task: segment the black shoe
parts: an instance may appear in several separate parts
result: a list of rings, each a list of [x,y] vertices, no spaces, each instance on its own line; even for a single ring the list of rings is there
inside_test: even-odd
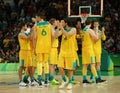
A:
[[[96,84],[104,83],[108,81],[104,80],[103,80],[99,78],[97,79],[96,80]]]
[[[41,81],[38,81],[39,86],[40,88],[44,88],[44,87]]]
[[[42,87],[42,82],[41,81],[37,81],[40,87],[41,85]]]
[[[87,80],[83,80],[83,82],[81,83],[86,84],[92,84]]]
[[[29,84],[29,81],[27,80],[23,80],[24,83]]]
[[[34,79],[38,84],[38,80],[34,78]]]
[[[106,82],[108,81],[104,80],[101,79],[102,82]]]
[[[45,86],[49,86],[49,84],[47,80],[45,80],[44,84]]]
[[[34,80],[33,82],[32,80],[30,85],[33,86],[39,86],[39,83]]]

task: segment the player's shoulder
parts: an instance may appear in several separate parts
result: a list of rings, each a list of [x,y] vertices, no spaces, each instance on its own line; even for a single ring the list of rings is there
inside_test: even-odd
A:
[[[18,37],[19,38],[21,38],[23,36],[23,32],[19,32]]]
[[[35,25],[40,26],[49,25],[51,24],[47,21],[43,21],[41,22],[37,22],[37,24]]]
[[[85,27],[81,30],[82,32],[83,33],[89,33],[92,29]]]
[[[23,32],[19,32],[18,35],[19,36],[25,34]]]
[[[27,36],[24,32],[20,32],[18,35],[18,37],[22,37]]]

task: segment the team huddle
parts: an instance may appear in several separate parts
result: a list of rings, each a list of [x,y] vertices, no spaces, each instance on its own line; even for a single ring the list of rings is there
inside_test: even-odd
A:
[[[19,59],[20,66],[19,69],[19,86],[27,86],[28,84],[31,86],[38,86],[40,87],[49,86],[49,84],[55,85],[59,85],[60,90],[61,89],[65,87],[67,88],[65,89],[72,89],[72,85],[74,82],[74,78],[73,74],[79,66],[79,61],[77,51],[78,51],[78,47],[76,38],[77,34],[76,28],[71,26],[71,22],[69,18],[64,19],[59,21],[53,18],[52,18],[48,21],[44,21],[43,17],[41,13],[38,13],[35,18],[32,18],[32,23],[28,22],[29,23],[21,23],[21,30],[18,36],[20,46]],[[93,24],[93,29],[91,29],[92,21],[90,20],[86,20],[84,29],[82,31],[80,37],[82,41],[82,66],[83,84],[90,84],[95,82],[96,84],[106,82],[106,80],[102,80],[101,75],[100,67],[101,51],[101,40],[105,40],[107,38],[106,37],[104,33],[105,30],[103,26],[100,32],[99,27],[99,22],[97,21],[96,20]],[[60,74],[62,78],[62,82],[61,83],[54,78],[54,74],[55,66],[57,66]],[[91,74],[90,81],[87,80],[87,70],[89,64],[91,69]],[[63,36],[62,37],[60,44],[59,44],[58,38],[59,36]],[[58,47],[60,45],[60,50],[58,54]],[[37,78],[35,78],[35,72],[37,72]],[[22,73],[24,70],[24,77],[22,77]],[[30,76],[30,82],[28,79]]]

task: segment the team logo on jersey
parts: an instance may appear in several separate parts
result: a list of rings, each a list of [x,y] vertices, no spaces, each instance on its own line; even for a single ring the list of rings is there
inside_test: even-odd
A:
[[[42,36],[46,36],[47,34],[46,30],[44,29],[42,29],[42,34],[41,32]]]

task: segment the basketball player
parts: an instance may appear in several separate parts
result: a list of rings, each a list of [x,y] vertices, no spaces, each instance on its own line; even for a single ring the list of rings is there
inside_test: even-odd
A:
[[[55,65],[59,64],[58,63],[58,49],[57,51],[58,45],[58,36],[62,35],[61,34],[61,31],[59,31],[60,27],[59,29],[59,21],[55,20],[57,19],[51,18],[49,22],[51,23],[53,33],[55,34],[55,37],[52,43],[52,46],[50,54],[50,63],[49,61],[50,69],[50,84],[54,85],[58,85],[60,83],[54,79],[54,73]],[[57,29],[54,28],[58,27],[57,28]]]
[[[34,49],[35,47],[35,54],[37,57],[37,63],[38,61],[37,65],[37,69],[38,79],[37,77],[40,86],[43,87],[42,84],[42,76],[41,78],[42,72],[42,66],[44,66],[45,80],[45,85],[48,85],[49,71],[48,59],[51,49],[52,36],[53,37],[55,36],[53,35],[51,26],[49,22],[43,20],[43,16],[42,13],[38,13],[36,17],[37,22],[38,21],[36,25],[36,29],[35,40],[34,45],[35,45]]]
[[[31,38],[31,53],[32,63],[32,67],[33,75],[34,75],[37,65],[37,61],[36,57],[34,53],[35,49],[33,44],[34,40],[34,34],[35,30],[36,20],[35,18],[32,18],[32,22],[28,22],[27,25],[27,31],[26,29],[25,33],[28,37],[30,34]],[[25,71],[25,75],[23,79],[23,80],[25,83],[29,83],[28,79],[29,77],[29,75],[26,69]],[[31,85],[36,85],[34,86],[38,85],[37,81],[34,77],[34,82],[31,83]]]
[[[96,35],[92,29],[90,29],[91,25],[91,20],[87,19],[89,20],[86,20],[85,25],[86,25],[84,29],[82,31],[82,62],[83,66],[82,70],[83,78],[83,84],[89,84],[90,83],[87,79],[86,77],[87,73],[87,69],[88,65],[90,65],[91,71],[95,78],[97,84],[102,82],[98,77],[95,66],[95,56],[93,48],[93,43],[97,41],[99,37],[99,36],[98,32]]]
[[[19,55],[20,61],[19,76],[20,81],[19,85],[21,86],[25,86],[28,85],[24,83],[22,79],[22,71],[26,69],[27,69],[31,79],[31,85],[34,85],[34,80],[35,80],[33,75],[32,66],[31,50],[31,40],[30,42],[31,38],[31,37],[26,35],[25,32],[26,26],[23,22],[21,25],[21,31],[18,36],[18,38],[20,46],[20,50]]]
[[[35,27],[34,26],[36,23],[36,19],[34,18],[32,18],[32,22],[28,22],[27,25],[27,31],[26,29],[25,33],[27,36],[31,36],[31,46],[32,52],[31,50],[32,56],[31,55],[32,59],[32,64],[33,68],[32,69],[34,75],[35,71],[35,70],[37,66],[36,56],[34,54],[34,49],[33,51],[34,47],[33,49],[34,45],[33,46],[34,37],[33,39],[34,35]],[[25,71],[25,75],[23,79],[23,82],[27,83],[28,85],[29,81],[28,82],[29,75],[27,69]],[[35,78],[34,84],[37,85],[39,84],[37,83],[36,80]]]
[[[34,27],[33,25],[32,30],[31,36],[33,37],[32,40],[32,46],[33,52],[32,50],[33,54],[33,72],[35,73],[37,66],[37,58],[39,58],[35,55],[34,50],[35,52],[35,47],[36,47],[34,43],[36,32],[36,28],[37,22],[42,22],[43,20],[42,19],[32,18],[32,22],[34,23]],[[42,66],[42,84],[44,84],[44,66]],[[43,65],[44,65],[44,64],[43,63]]]
[[[71,24],[70,19],[64,19],[66,20],[61,20],[62,26],[63,26],[61,32],[62,30],[62,38],[60,50],[59,59],[58,66],[60,74],[62,77],[63,82],[61,84],[59,87],[60,88],[64,88],[66,85],[68,83],[67,89],[72,89],[72,83],[73,69],[74,71],[77,65],[76,58],[76,46],[75,42],[76,38],[75,39],[76,33],[76,29],[72,27],[71,28]],[[67,83],[67,81],[66,76],[64,70],[64,69],[68,70],[68,77],[69,79]],[[65,28],[65,29],[63,28],[64,26]]]
[[[101,40],[105,40],[106,39],[105,32],[104,34],[105,29],[106,28],[102,27],[102,31],[99,30],[99,22],[98,21],[94,21],[93,24],[94,28],[93,29],[95,32],[95,34],[99,34],[100,35],[98,41],[94,43],[94,47],[95,59],[96,64],[95,62],[96,65],[96,68],[98,76],[98,77],[101,81],[105,81],[107,80],[102,80],[101,77],[100,64],[101,66],[101,54],[102,50],[101,45]],[[95,82],[94,78],[92,77],[91,76],[92,82]],[[92,76],[93,76],[93,75],[92,74]]]

